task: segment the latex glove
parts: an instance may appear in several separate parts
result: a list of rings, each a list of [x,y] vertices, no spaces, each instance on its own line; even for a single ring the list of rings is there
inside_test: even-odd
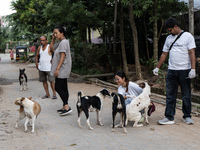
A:
[[[191,69],[188,75],[189,78],[191,79],[196,77],[196,73],[195,69]]]
[[[157,67],[153,70],[153,74],[158,76],[159,67],[158,69]]]

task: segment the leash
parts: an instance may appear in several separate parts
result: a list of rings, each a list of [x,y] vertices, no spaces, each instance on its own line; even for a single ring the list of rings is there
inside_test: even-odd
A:
[[[176,41],[177,41],[184,32],[183,30],[177,37],[171,45],[169,49],[169,52]]]

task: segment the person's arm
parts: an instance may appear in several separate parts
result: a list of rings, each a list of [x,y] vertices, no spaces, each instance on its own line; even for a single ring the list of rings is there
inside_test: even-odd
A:
[[[54,75],[56,78],[59,74],[59,70],[63,63],[66,56],[67,55],[63,52],[60,52],[61,57],[58,65],[55,71]]]
[[[36,54],[35,59],[36,68],[38,69],[38,61],[40,49],[40,46],[39,46]]]
[[[169,53],[170,52],[165,52],[163,51],[160,58],[158,63],[156,67],[153,71],[154,74],[157,75],[158,75],[158,72],[160,68],[167,58],[167,57]]]
[[[188,75],[189,78],[191,79],[196,77],[195,65],[196,65],[195,51],[194,47],[193,49],[190,49],[189,51],[189,55],[191,63],[191,69]]]
[[[54,33],[52,35],[52,39],[50,45],[50,49],[53,53],[55,51],[53,47],[54,47],[55,42],[55,38]]]
[[[195,53],[195,49],[194,48],[190,50],[189,51],[189,55],[191,62],[191,69],[195,69],[196,61]]]
[[[162,52],[161,56],[157,65],[157,68],[160,68],[167,58],[169,52]]]
[[[126,98],[127,97],[123,94],[124,92],[124,91],[120,85],[118,88],[118,94],[121,94],[124,98],[125,100]]]

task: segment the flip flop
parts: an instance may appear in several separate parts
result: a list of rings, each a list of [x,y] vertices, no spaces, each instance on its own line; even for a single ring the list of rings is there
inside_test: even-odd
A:
[[[41,98],[43,99],[50,98],[50,97],[46,95]]]
[[[53,96],[52,99],[57,99],[57,97],[55,96]]]

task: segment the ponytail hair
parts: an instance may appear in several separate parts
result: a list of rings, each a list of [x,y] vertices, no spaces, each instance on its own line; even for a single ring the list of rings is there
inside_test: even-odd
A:
[[[126,86],[126,92],[128,92],[128,88],[129,82],[130,81],[127,77],[125,73],[123,71],[120,71],[116,72],[115,76],[116,75],[122,78],[122,79],[125,78]]]

